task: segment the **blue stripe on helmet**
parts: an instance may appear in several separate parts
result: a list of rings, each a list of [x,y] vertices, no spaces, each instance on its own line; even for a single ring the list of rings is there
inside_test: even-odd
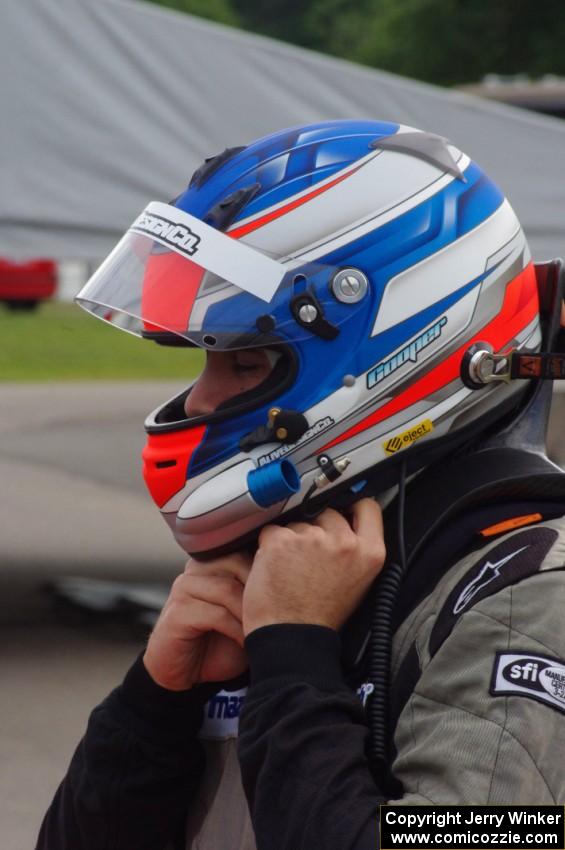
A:
[[[259,140],[231,159],[199,187],[189,189],[174,202],[176,206],[202,218],[220,199],[252,182],[260,182],[261,189],[250,204],[246,206],[235,220],[259,213],[272,205],[283,201],[342,170],[370,152],[369,144],[377,138],[397,132],[400,125],[388,122],[354,121],[333,121],[285,130]]]

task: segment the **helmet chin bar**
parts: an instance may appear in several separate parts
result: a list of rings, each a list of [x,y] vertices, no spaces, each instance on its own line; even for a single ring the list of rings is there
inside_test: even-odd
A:
[[[565,332],[559,333],[560,319],[565,296],[565,271],[560,260],[555,260],[549,263],[535,265],[541,308],[541,319],[545,320],[544,349],[541,353],[523,351],[513,349],[503,354],[495,354],[490,344],[486,342],[476,342],[466,351],[461,364],[461,379],[466,386],[472,389],[481,389],[488,384],[521,380],[541,381],[546,380],[565,380]],[[546,350],[555,346],[555,351]]]

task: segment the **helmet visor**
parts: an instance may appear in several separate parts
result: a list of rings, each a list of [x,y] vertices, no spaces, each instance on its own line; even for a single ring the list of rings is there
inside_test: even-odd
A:
[[[356,306],[340,304],[331,294],[329,283],[336,269],[295,257],[280,261],[235,239],[176,207],[153,201],[134,222],[121,240],[76,297],[79,305],[99,318],[137,335],[159,338],[162,334],[173,334],[199,346],[224,350],[286,341],[305,337],[309,332],[308,327],[295,320],[288,303],[298,287],[313,289],[326,319],[336,325],[350,317]]]

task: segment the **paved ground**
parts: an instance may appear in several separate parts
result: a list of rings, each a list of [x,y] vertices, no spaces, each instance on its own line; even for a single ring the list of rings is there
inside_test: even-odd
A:
[[[2,686],[0,690],[0,714],[2,721],[0,736],[0,845],[3,850],[30,850],[34,848],[42,816],[50,802],[70,760],[76,744],[82,735],[91,709],[117,683],[141,647],[141,642],[126,632],[104,628],[70,627],[45,622],[2,629]]]
[[[43,588],[50,579],[72,575],[113,578],[128,582],[169,581],[183,566],[184,558],[145,492],[139,471],[139,455],[145,439],[141,423],[146,413],[179,388],[177,384],[92,384],[86,388],[76,385],[3,385],[0,397],[0,479],[3,485],[0,524],[0,803],[0,850],[27,850],[33,848],[43,812],[50,801],[84,727],[91,708],[115,685],[142,645],[143,637],[121,625],[63,620]],[[556,397],[549,441],[552,457],[565,464],[565,393]]]
[[[85,726],[90,710],[118,681],[144,643],[141,635],[122,626],[63,620],[43,588],[48,581],[70,575],[113,578],[134,583],[159,580],[168,583],[184,564],[184,557],[146,493],[140,473],[139,455],[145,439],[142,424],[146,413],[178,389],[177,385],[150,384],[91,384],[86,388],[71,385],[3,386],[0,398],[0,480],[4,483],[0,519],[0,847],[4,850],[28,850],[34,847],[40,822]]]

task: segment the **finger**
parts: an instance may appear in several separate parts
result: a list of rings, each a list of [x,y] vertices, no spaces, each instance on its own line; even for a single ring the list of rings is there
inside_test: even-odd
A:
[[[213,575],[218,576],[232,576],[238,579],[242,584],[246,583],[251,567],[254,558],[247,552],[234,552],[229,555],[207,561],[198,561],[193,559],[189,559],[185,567],[185,573],[193,575],[209,576]]]
[[[332,534],[337,534],[351,531],[351,526],[345,517],[333,508],[327,508],[313,520],[312,524],[315,525]]]
[[[312,526],[312,524],[307,522],[291,522],[285,526],[288,530],[292,531],[297,534],[303,534],[307,532]]]
[[[382,513],[380,506],[376,501],[370,498],[363,498],[352,505],[351,512],[352,526],[354,531],[358,537],[367,542],[382,541],[384,536]]]
[[[189,558],[186,564],[186,568],[193,567],[201,567],[204,569],[216,568],[230,570],[236,570],[251,564],[253,559],[253,554],[246,549],[242,549],[229,554],[204,560],[200,560],[196,558]]]
[[[194,639],[194,632],[202,634],[210,632],[215,632],[235,641],[238,645],[243,647],[244,641],[243,627],[240,619],[236,618],[231,612],[222,606],[202,600],[193,600],[190,610],[185,613],[186,631],[188,640]]]
[[[275,524],[270,524],[263,527],[259,533],[258,542],[258,548],[264,547],[274,540],[281,541],[293,539],[288,526],[282,526]]]
[[[184,574],[175,583],[175,601],[185,604],[195,599],[224,607],[235,617],[241,620],[242,614],[243,585],[234,576],[205,576]]]

